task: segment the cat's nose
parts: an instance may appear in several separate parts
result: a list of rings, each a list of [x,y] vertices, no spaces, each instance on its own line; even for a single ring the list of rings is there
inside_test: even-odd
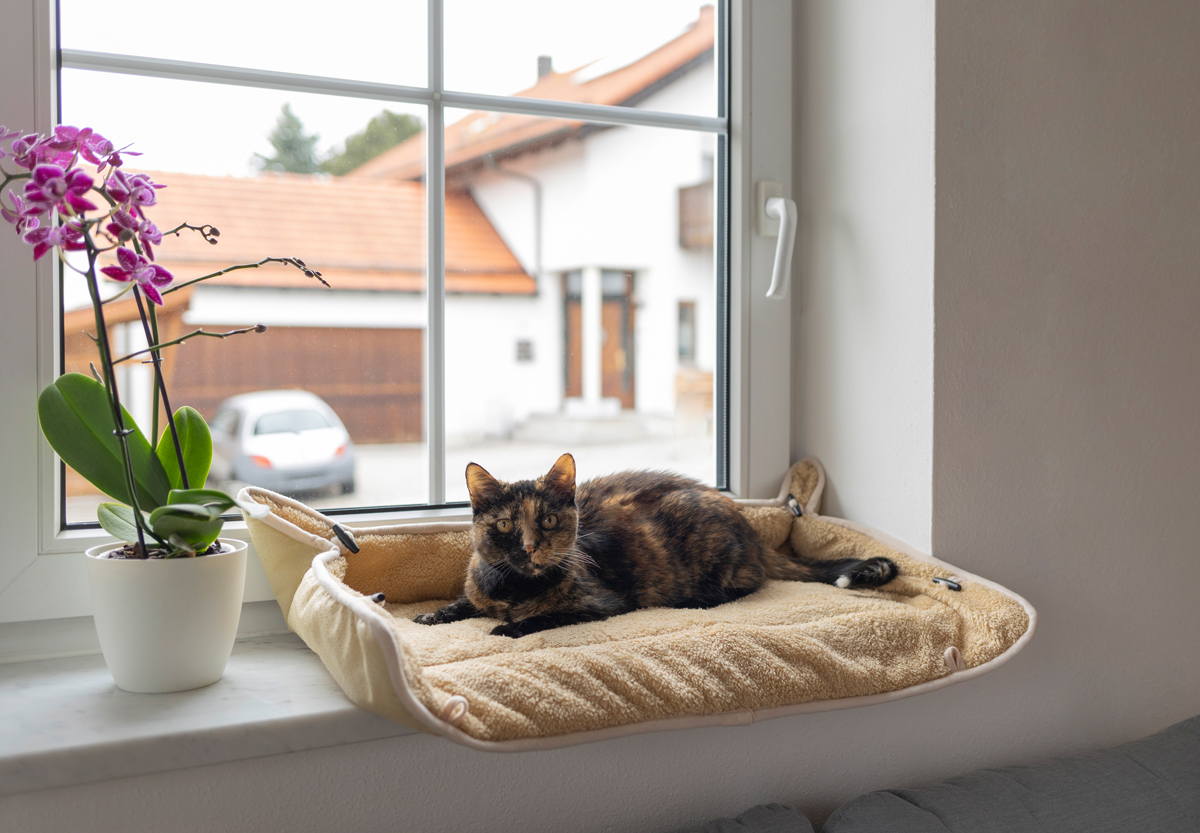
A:
[[[525,542],[524,545],[524,550],[528,553],[532,553],[536,549],[536,545],[531,542]]]

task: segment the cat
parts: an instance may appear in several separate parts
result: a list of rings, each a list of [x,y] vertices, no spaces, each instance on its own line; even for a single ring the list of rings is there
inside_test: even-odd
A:
[[[434,625],[482,616],[502,620],[490,634],[515,638],[555,627],[598,620],[646,607],[710,608],[757,591],[768,578],[821,582],[842,587],[880,587],[898,575],[896,564],[885,557],[816,561],[768,549],[731,499],[695,480],[663,472],[630,472],[600,477],[576,486],[574,457],[564,453],[544,477],[504,483],[473,462],[467,466],[466,477],[473,513],[473,551],[462,596],[437,611],[416,616],[416,623]]]

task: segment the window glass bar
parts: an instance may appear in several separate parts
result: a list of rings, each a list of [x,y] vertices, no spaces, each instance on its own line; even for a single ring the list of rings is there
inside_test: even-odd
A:
[[[426,289],[428,306],[426,328],[426,428],[429,484],[427,500],[432,506],[444,505],[446,492],[445,457],[445,301],[444,297],[445,235],[444,198],[445,194],[444,143],[445,118],[442,91],[444,81],[443,0],[428,0],[428,73],[431,95],[428,111],[426,162],[427,226],[427,274]]]
[[[67,49],[61,52],[62,68],[109,72],[331,95],[338,95],[387,101],[433,105],[435,93],[442,106],[532,115],[579,119],[591,122],[680,129],[722,134],[727,131],[727,119],[635,109],[627,107],[447,91],[434,88],[421,88],[199,63]]]
[[[716,489],[729,490],[730,450],[729,446],[730,392],[729,370],[731,361],[730,328],[730,286],[729,205],[729,136],[727,130],[722,130],[717,137],[715,202],[714,207],[715,241],[714,259],[717,317],[717,347],[713,406],[716,461]],[[730,94],[729,51],[729,0],[720,0],[717,4],[716,50],[717,72],[717,112],[723,123],[727,123]]]

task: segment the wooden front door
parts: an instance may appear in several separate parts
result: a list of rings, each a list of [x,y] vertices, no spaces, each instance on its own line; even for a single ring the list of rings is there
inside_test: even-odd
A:
[[[601,314],[601,393],[603,397],[620,399],[623,409],[634,409],[634,309],[630,301],[633,273],[605,271],[602,282],[603,296]],[[567,351],[565,389],[567,397],[582,397],[582,308],[577,281],[567,275],[566,280],[565,305],[565,336]]]

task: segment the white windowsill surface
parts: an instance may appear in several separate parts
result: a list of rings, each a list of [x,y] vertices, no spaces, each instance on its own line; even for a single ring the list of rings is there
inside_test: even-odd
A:
[[[172,694],[133,694],[117,689],[100,655],[96,654],[0,664],[0,796],[410,734],[413,730],[360,709],[348,700],[316,656],[294,633],[239,639],[221,681],[204,688]]]

